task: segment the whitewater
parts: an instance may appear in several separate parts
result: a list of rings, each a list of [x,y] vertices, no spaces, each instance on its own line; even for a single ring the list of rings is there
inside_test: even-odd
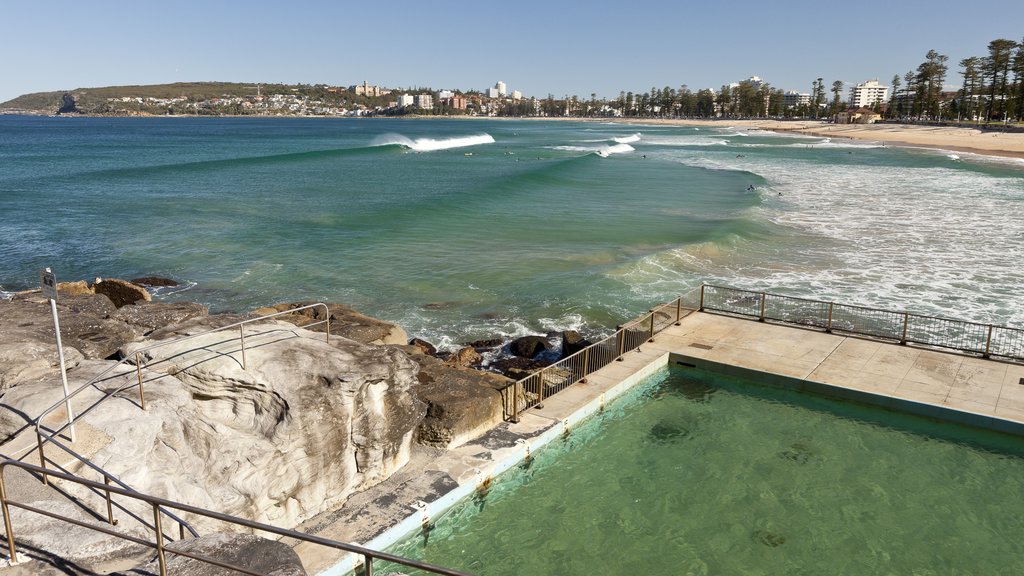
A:
[[[1024,326],[1024,273],[1019,265],[1024,253],[1024,163],[959,152],[914,149],[747,130],[593,123],[490,120],[190,119],[0,118],[0,297],[36,285],[40,268],[50,266],[61,280],[158,275],[178,280],[179,287],[156,293],[156,300],[196,300],[216,310],[246,310],[283,301],[316,300],[344,302],[363,312],[397,322],[411,333],[451,349],[469,340],[572,329],[597,333],[707,282],[990,323]]]

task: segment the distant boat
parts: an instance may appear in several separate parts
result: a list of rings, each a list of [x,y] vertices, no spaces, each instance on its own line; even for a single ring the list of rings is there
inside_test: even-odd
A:
[[[473,153],[471,152],[466,152],[468,153],[464,153],[464,156],[473,156]]]

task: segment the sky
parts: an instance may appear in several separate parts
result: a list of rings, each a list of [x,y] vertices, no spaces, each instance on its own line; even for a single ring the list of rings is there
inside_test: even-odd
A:
[[[931,48],[949,57],[948,86],[960,86],[959,60],[987,54],[987,43],[997,38],[1024,39],[1024,3],[1019,0],[928,1],[894,0],[838,4],[818,1],[674,0],[663,2],[520,0],[499,3],[439,0],[368,2],[304,0],[176,0],[169,2],[94,0],[0,0],[0,103],[25,93],[103,86],[198,81],[325,84],[345,86],[366,82],[390,88],[486,89],[500,80],[527,96],[617,97],[621,91],[647,92],[653,87],[715,88],[757,75],[776,88],[809,92],[816,77],[848,86],[875,78],[888,85],[894,75],[916,69]]]

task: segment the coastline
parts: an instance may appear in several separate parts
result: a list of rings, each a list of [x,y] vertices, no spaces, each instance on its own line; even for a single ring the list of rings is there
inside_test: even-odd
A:
[[[708,127],[737,127],[830,138],[844,138],[862,141],[876,142],[898,146],[936,149],[1000,157],[1024,159],[1024,133],[1012,132],[986,132],[975,128],[955,127],[940,127],[898,124],[859,124],[837,125],[820,121],[733,120],[652,119],[640,121],[636,120],[612,119],[615,123]]]

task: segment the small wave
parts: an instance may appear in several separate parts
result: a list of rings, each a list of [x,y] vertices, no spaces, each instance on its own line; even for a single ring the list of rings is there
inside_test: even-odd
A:
[[[640,133],[636,133],[629,136],[612,138],[613,141],[617,143],[624,144],[633,143],[639,141],[641,137]]]
[[[397,145],[418,152],[423,152],[443,150],[494,143],[494,139],[490,134],[484,134],[443,139],[419,138],[414,140],[399,134],[385,134],[377,137],[371,142],[371,146],[382,146]]]
[[[958,155],[954,154],[949,154],[948,153],[947,158],[954,161],[958,161],[962,158]]]
[[[555,146],[548,147],[549,149],[590,153],[595,154],[601,157],[607,157],[613,154],[619,154],[631,152],[636,150],[628,144],[621,143],[619,144],[596,147],[576,146],[569,145]]]

